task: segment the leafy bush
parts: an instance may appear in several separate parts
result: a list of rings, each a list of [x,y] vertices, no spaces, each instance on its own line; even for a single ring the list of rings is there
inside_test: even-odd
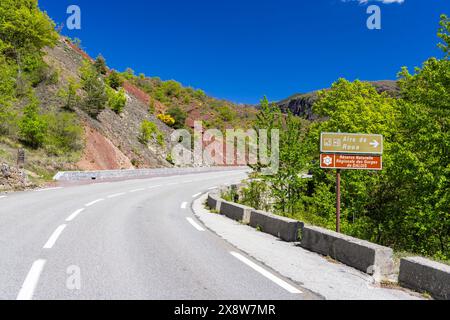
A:
[[[45,147],[49,154],[61,155],[80,150],[83,148],[83,130],[75,114],[66,112],[56,114],[50,113],[45,115],[45,119],[48,126],[48,133],[45,139]]]
[[[118,92],[110,88],[107,90],[108,98],[108,103],[110,107],[115,113],[120,114],[122,113],[127,101],[125,91],[122,87]]]
[[[158,119],[164,123],[169,126],[173,126],[175,124],[175,120],[172,116],[164,114],[159,114],[157,117]]]
[[[78,96],[77,91],[80,87],[80,83],[79,85],[72,77],[68,81],[67,87],[66,89],[62,89],[58,92],[58,96],[59,96],[64,99],[64,108],[71,111],[74,111],[76,106],[80,105],[81,98]]]
[[[124,81],[120,75],[114,70],[113,70],[106,79],[106,83],[112,88],[116,90],[123,86]]]
[[[34,97],[31,102],[24,108],[23,115],[19,123],[20,137],[22,142],[31,147],[36,149],[42,146],[45,140],[48,128],[48,124],[43,116],[39,114],[39,102]]]
[[[171,126],[176,129],[179,129],[184,127],[187,116],[187,115],[188,114],[179,107],[175,106],[168,109],[167,114],[168,115],[174,119],[172,120],[176,121]]]
[[[140,133],[139,141],[143,144],[147,144],[153,140],[154,138],[160,146],[164,146],[164,136],[155,123],[152,122],[147,120],[144,120],[141,124],[141,135]]]

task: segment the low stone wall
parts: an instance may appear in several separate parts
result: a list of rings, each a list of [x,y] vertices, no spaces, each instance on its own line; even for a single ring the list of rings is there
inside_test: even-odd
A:
[[[273,235],[285,241],[290,242],[295,242],[299,240],[298,236],[303,224],[302,222],[295,220],[283,217],[266,212],[253,210],[250,214],[250,221],[249,225],[255,228],[259,229],[263,232]]]
[[[405,287],[421,292],[426,292],[433,296],[436,299],[450,300],[450,266],[432,261],[421,257],[411,257],[402,259],[400,261],[399,284]]]
[[[373,275],[378,280],[394,273],[393,252],[391,248],[386,247],[331,231],[322,228],[310,226],[303,226],[302,233],[301,247],[330,257],[345,264],[355,268],[363,272]]]
[[[97,180],[110,180],[119,179],[142,178],[161,176],[176,175],[196,173],[204,173],[217,171],[240,170],[246,169],[246,167],[202,167],[192,168],[167,168],[145,169],[119,170],[84,171],[72,171],[58,172],[53,179],[57,181],[74,181]]]

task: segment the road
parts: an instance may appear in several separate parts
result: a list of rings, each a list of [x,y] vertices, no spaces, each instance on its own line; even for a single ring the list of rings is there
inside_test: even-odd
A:
[[[204,173],[139,180],[92,184],[10,194],[0,199],[0,299],[81,299],[85,300],[98,299],[211,299],[216,300],[243,299],[316,299],[314,295],[253,260],[203,226],[195,217],[191,209],[192,201],[203,193],[221,184],[237,182],[245,176],[244,171],[233,171]]]

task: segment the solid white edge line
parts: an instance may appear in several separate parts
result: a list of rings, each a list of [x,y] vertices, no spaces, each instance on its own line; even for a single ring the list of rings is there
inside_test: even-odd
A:
[[[118,194],[113,194],[106,197],[109,199],[119,197],[124,195],[127,193],[116,193]]]
[[[203,193],[199,192],[201,193],[198,193],[192,196],[192,198],[195,198],[201,195]]]
[[[192,219],[193,218],[188,217],[186,218],[189,223],[196,229],[202,232],[206,230],[203,228]]]
[[[187,204],[187,202],[183,202],[181,205],[181,209],[186,209],[187,207],[188,202]]]
[[[69,222],[70,222],[74,220],[79,214],[85,210],[84,208],[76,210],[74,213],[73,213],[64,221]]]
[[[104,199],[102,198],[100,199],[98,199],[86,204],[86,205],[84,206],[89,207],[93,205],[102,201],[104,201]]]
[[[289,292],[293,294],[300,294],[303,292],[296,288],[266,270],[255,263],[236,252],[230,252],[230,254],[265,277],[275,283]]]
[[[19,300],[32,300],[33,296],[39,280],[41,274],[46,263],[46,260],[41,259],[34,262],[20,290],[16,299]]]
[[[63,232],[67,225],[63,224],[65,225],[60,225],[53,233],[50,237],[47,242],[44,246],[43,248],[46,249],[51,249],[54,245],[58,239],[62,232]]]

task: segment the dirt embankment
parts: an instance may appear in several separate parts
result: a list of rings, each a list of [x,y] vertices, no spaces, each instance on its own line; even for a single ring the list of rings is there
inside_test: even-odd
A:
[[[133,169],[134,167],[131,162],[111,141],[89,126],[85,126],[85,132],[86,146],[81,160],[77,163],[77,167],[81,170],[104,170],[127,169]]]

